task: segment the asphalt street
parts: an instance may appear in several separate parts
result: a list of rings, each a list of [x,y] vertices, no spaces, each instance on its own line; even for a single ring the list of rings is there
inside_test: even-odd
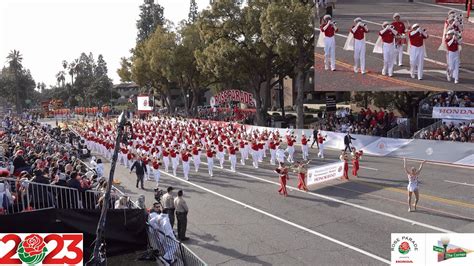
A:
[[[253,168],[248,160],[246,167],[238,164],[236,173],[230,171],[230,165],[227,160],[224,169],[214,167],[214,178],[209,178],[206,164],[202,163],[197,173],[192,169],[189,181],[182,180],[181,165],[176,177],[163,172],[160,184],[162,189],[172,186],[178,189],[183,189],[190,211],[188,218],[188,235],[190,239],[186,244],[210,265],[387,265],[390,259],[390,233],[455,232],[474,232],[474,174],[471,168],[427,163],[422,171],[420,189],[421,197],[417,212],[408,213],[406,201],[406,188],[407,182],[400,159],[364,156],[361,161],[361,169],[358,178],[351,177],[350,181],[333,180],[311,188],[309,192],[298,191],[295,187],[297,182],[295,173],[290,175],[288,198],[278,194],[278,179],[267,157],[259,169]],[[118,188],[135,198],[142,194],[146,195],[147,207],[153,203],[154,181],[146,181],[144,190],[135,188],[135,176],[120,164],[116,171],[116,179],[122,181]],[[327,151],[325,159],[312,159],[311,166],[323,165],[337,160],[340,151]],[[310,158],[316,158],[317,149],[310,149]],[[409,165],[418,166],[418,162],[409,161]],[[297,160],[301,153],[299,146],[296,153]],[[111,165],[106,162],[106,172]]]
[[[405,1],[371,0],[351,0],[338,3],[334,12],[334,18],[340,31],[336,35],[336,72],[324,71],[324,53],[323,48],[315,48],[315,91],[400,91],[404,90],[413,91],[447,91],[452,90],[463,91],[474,90],[474,24],[466,23],[464,28],[460,72],[460,84],[455,84],[446,80],[446,53],[438,50],[443,32],[443,25],[451,6],[442,6],[419,1],[412,3]],[[383,58],[381,54],[372,53],[382,22],[387,21],[392,22],[392,15],[396,12],[400,13],[402,21],[407,25],[418,23],[421,27],[426,29],[430,36],[426,41],[427,58],[425,58],[425,68],[423,80],[411,79],[409,72],[409,58],[406,47],[403,62],[404,66],[394,68],[394,77],[381,76]],[[363,75],[353,73],[353,51],[344,51],[343,47],[355,17],[360,17],[368,24],[369,32],[366,36],[367,45],[366,58],[367,74]],[[455,9],[461,6],[454,6]]]

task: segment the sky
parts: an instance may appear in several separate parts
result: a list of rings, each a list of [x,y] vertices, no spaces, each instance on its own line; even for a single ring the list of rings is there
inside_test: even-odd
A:
[[[31,71],[32,75],[36,82],[44,82],[47,86],[56,84],[55,76],[62,68],[62,61],[65,60],[69,62],[80,56],[81,52],[92,52],[96,60],[101,53],[108,64],[108,74],[114,84],[121,83],[116,73],[121,57],[130,56],[129,50],[134,47],[137,33],[136,24],[139,14],[139,7],[144,0],[0,0],[0,66],[6,65],[6,57],[11,50],[16,49],[23,55],[23,66]],[[176,24],[183,19],[187,19],[189,8],[189,0],[158,0],[158,3],[164,7],[164,16]],[[210,0],[196,0],[200,11],[208,6]]]

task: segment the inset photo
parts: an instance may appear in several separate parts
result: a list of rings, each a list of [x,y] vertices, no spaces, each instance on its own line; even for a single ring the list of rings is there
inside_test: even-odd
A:
[[[465,1],[435,1],[354,0],[350,1],[320,1],[316,8],[314,65],[315,73],[315,91],[465,91],[474,90],[474,20],[464,6],[458,3]],[[456,5],[445,2],[458,2]]]

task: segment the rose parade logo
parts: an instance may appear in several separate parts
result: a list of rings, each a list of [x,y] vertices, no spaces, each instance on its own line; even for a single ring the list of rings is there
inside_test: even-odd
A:
[[[401,254],[405,255],[409,253],[410,251],[410,246],[408,242],[404,242],[400,244],[398,249]]]
[[[31,234],[22,241],[19,245],[17,251],[20,260],[25,263],[30,264],[37,264],[43,261],[45,255],[48,250],[45,243],[43,238],[37,234]]]
[[[77,234],[15,234],[0,234],[0,265],[9,264],[45,265],[50,264],[65,265],[63,264],[74,265],[83,265],[83,234]]]

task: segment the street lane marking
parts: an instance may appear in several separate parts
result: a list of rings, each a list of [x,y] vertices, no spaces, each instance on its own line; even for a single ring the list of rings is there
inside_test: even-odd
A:
[[[409,223],[413,225],[417,225],[437,231],[447,233],[455,233],[449,230],[419,222],[409,219],[401,217],[388,213],[380,211],[342,200],[321,194],[315,193],[310,191],[306,192],[298,189],[292,186],[287,186],[287,187],[299,192],[309,194],[314,196],[345,205],[360,209],[377,214],[384,216],[389,217],[393,219]],[[218,168],[215,165],[214,168],[237,174],[261,181],[279,186],[280,184],[276,182],[261,178],[251,175],[239,172],[232,172],[231,170]],[[200,162],[206,165],[208,163]],[[268,171],[270,170],[264,169]]]
[[[333,238],[323,234],[300,225],[267,212],[237,200],[226,196],[207,188],[189,181],[182,179],[160,170],[160,172],[170,177],[174,178],[212,194],[252,210],[289,225],[329,241],[355,251],[359,253],[377,260],[390,265],[390,261],[386,259],[356,247]]]
[[[474,184],[469,184],[465,182],[464,183],[460,182],[457,182],[448,180],[444,180],[445,182],[457,184],[461,185],[470,186],[474,187]]]
[[[426,198],[436,202],[441,202],[450,205],[461,207],[471,208],[474,209],[474,204],[455,200],[452,200],[444,198],[434,196],[420,193],[420,197]],[[382,185],[370,183],[364,181],[358,180],[353,180],[354,182],[363,184],[367,186],[385,190],[387,190],[399,193],[406,194],[408,190],[400,189],[401,188],[390,187]]]

